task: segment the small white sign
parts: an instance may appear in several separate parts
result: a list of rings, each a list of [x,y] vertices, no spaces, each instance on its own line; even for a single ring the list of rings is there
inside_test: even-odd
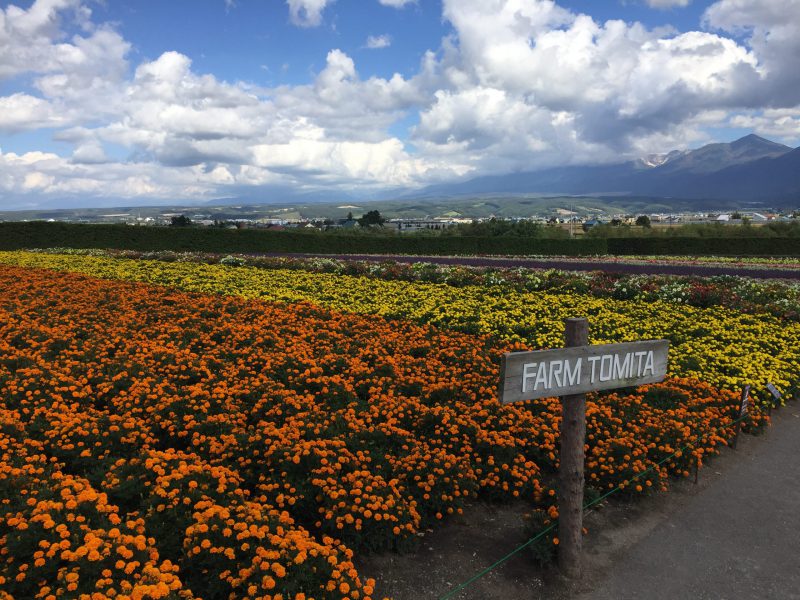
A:
[[[776,387],[772,383],[768,383],[766,386],[767,389],[771,394],[776,401],[780,401],[780,400],[782,396],[781,394]]]

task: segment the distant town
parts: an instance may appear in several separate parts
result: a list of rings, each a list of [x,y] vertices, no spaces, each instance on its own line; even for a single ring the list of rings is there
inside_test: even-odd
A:
[[[382,212],[369,203],[362,205],[321,205],[277,207],[266,205],[205,207],[140,207],[128,209],[72,209],[41,211],[23,211],[0,213],[0,221],[26,221],[37,220],[82,223],[110,223],[134,226],[182,226],[242,229],[345,231],[380,230],[387,233],[410,234],[437,234],[454,227],[497,220],[519,223],[523,222],[559,227],[578,237],[597,225],[612,225],[660,228],[694,224],[749,225],[757,226],[778,222],[794,222],[800,215],[800,211],[792,209],[666,212],[627,211],[614,213],[607,207],[577,207],[573,208],[547,207],[533,214],[509,214],[509,210],[491,212],[492,206],[502,207],[499,201],[472,204],[484,210],[448,210],[444,214],[400,217],[392,206]]]

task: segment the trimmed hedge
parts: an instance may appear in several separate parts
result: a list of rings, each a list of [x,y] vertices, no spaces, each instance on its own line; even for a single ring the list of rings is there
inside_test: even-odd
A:
[[[728,256],[800,256],[800,238],[788,237],[781,238],[761,237],[757,238],[723,237],[716,238],[704,237],[643,237],[641,238],[609,238],[605,240],[607,244],[607,253],[613,255],[678,255],[701,256],[705,255]]]
[[[295,253],[362,254],[454,255],[689,255],[766,256],[800,256],[800,238],[684,238],[670,237],[545,239],[506,237],[440,237],[332,235],[317,232],[269,231],[254,229],[231,230],[208,228],[183,228],[49,222],[0,222],[0,250],[55,247],[127,249],[144,251],[153,250],[193,251],[217,253]]]
[[[146,251],[151,250],[195,251],[219,253],[296,253],[448,255],[498,254],[519,255],[530,254],[553,255],[590,255],[606,253],[606,242],[601,239],[543,239],[491,237],[425,237],[328,235],[318,232],[270,231],[251,229],[180,228],[116,225],[97,225],[54,222],[0,222],[0,249],[7,250],[30,248],[57,247],[126,249]]]

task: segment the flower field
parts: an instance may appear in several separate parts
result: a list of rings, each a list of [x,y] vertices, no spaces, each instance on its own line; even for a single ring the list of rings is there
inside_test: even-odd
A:
[[[788,320],[800,320],[800,283],[780,280],[760,280],[730,275],[704,276],[649,275],[596,272],[580,272],[546,268],[549,258],[542,257],[541,268],[534,262],[528,267],[472,266],[426,263],[406,263],[393,261],[343,260],[325,257],[304,258],[287,256],[226,255],[190,252],[111,250],[91,249],[50,248],[30,251],[36,253],[82,255],[123,259],[142,259],[166,262],[184,262],[297,270],[415,282],[443,283],[453,287],[486,286],[515,291],[529,291],[576,292],[602,298],[666,302],[700,307],[721,306],[742,312],[757,314],[770,314]],[[748,259],[696,258],[689,260],[679,257],[639,258],[605,256],[596,258],[604,263],[613,262],[628,264],[705,265],[741,268],[757,266],[761,269],[799,269],[798,259]],[[562,264],[576,260],[568,257],[556,257]],[[17,255],[9,254],[10,261],[19,260]],[[580,262],[591,262],[592,258],[582,257]]]
[[[598,297],[569,290],[525,291],[504,286],[470,285],[459,287],[435,283],[388,280],[366,276],[347,276],[325,273],[190,263],[124,259],[79,255],[56,255],[21,252],[0,252],[0,263],[81,272],[92,276],[165,285],[189,291],[233,295],[285,303],[308,302],[335,310],[408,320],[472,334],[490,335],[501,340],[521,343],[533,349],[559,347],[563,339],[563,318],[579,315],[590,317],[590,343],[609,343],[662,338],[670,340],[670,375],[701,379],[717,387],[737,391],[745,384],[752,384],[755,393],[765,400],[764,387],[770,381],[786,394],[796,395],[800,372],[800,353],[795,342],[800,338],[800,323],[767,314],[751,314],[721,306],[702,307],[663,301]]]
[[[500,501],[518,498],[554,515],[560,405],[552,398],[503,406],[496,399],[499,357],[505,351],[561,345],[562,318],[586,313],[595,343],[665,336],[671,340],[671,378],[662,383],[588,398],[586,483],[598,493],[619,487],[633,496],[667,488],[670,476],[687,476],[696,459],[715,454],[731,438],[739,404],[738,385],[771,382],[791,393],[798,378],[797,324],[766,315],[752,316],[721,307],[706,308],[600,298],[589,295],[494,291],[487,287],[413,283],[308,272],[26,253],[0,253],[0,274],[0,598],[365,598],[381,596],[371,576],[357,569],[360,554],[412,548],[419,532],[462,510],[471,497]],[[756,409],[747,427],[757,430],[769,420]]]

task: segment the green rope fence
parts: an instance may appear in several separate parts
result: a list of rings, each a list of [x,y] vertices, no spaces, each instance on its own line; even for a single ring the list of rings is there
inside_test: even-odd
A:
[[[481,578],[504,563],[524,549],[545,535],[556,527],[557,521],[549,526],[502,558],[479,572],[452,590],[441,596],[438,600],[449,600]],[[696,444],[712,435],[741,423],[750,416],[748,412],[734,420],[729,424],[719,427],[700,436],[695,443],[686,445],[647,469],[633,476],[627,483],[635,481],[672,459],[690,449],[696,449]],[[620,485],[582,506],[584,511],[599,503],[605,499],[623,489]]]

